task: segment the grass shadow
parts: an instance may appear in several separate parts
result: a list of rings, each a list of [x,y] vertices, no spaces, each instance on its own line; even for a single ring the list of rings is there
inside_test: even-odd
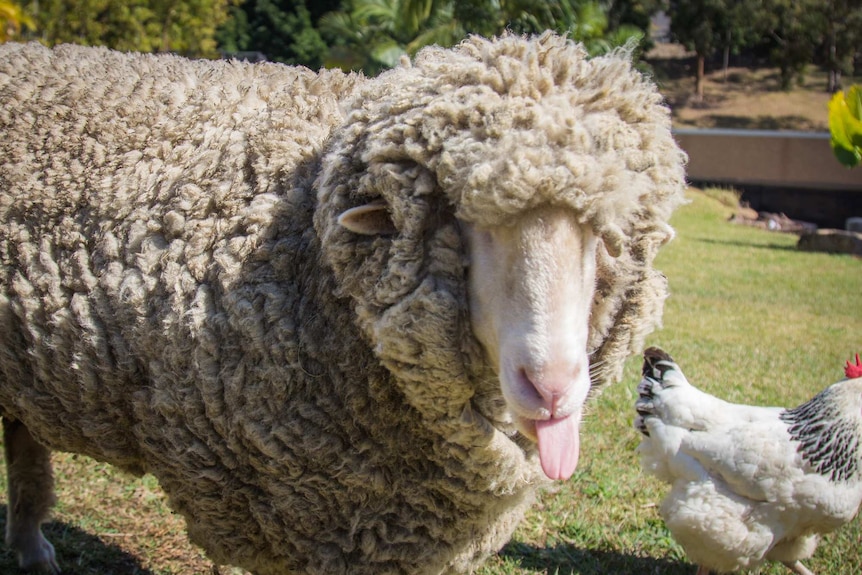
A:
[[[143,567],[137,557],[128,553],[118,546],[72,525],[56,521],[52,521],[43,525],[42,529],[45,536],[54,546],[58,561],[64,575],[156,575],[153,571]],[[0,548],[0,573],[11,574],[24,573],[18,569],[15,553],[3,544]],[[5,533],[7,505],[0,505],[0,532]]]
[[[678,80],[686,78],[693,78],[696,65],[696,58],[693,56],[673,58],[645,58],[645,61],[650,64],[653,71],[653,78],[658,82],[674,80]]]
[[[766,66],[742,66],[746,73],[743,73],[740,68],[732,66],[733,70],[728,73],[726,81],[722,83],[739,86],[741,91],[750,91],[752,76],[757,79],[757,90],[764,92],[775,92],[773,93],[789,92],[782,87],[780,73],[777,68]]]
[[[783,130],[816,129],[807,118],[795,115],[771,116],[742,116],[719,114],[708,114],[699,119],[699,123],[702,127],[732,129],[761,130]]]
[[[695,572],[696,567],[685,562],[638,556],[608,551],[579,548],[569,544],[562,544],[552,548],[540,548],[520,542],[511,542],[498,553],[502,557],[517,562],[520,567],[553,575],[691,575]]]
[[[753,248],[769,250],[776,250],[792,252],[798,252],[796,245],[787,245],[775,243],[771,243],[763,244],[738,240],[721,240],[713,238],[699,237],[688,237],[690,240],[702,243],[744,248]]]

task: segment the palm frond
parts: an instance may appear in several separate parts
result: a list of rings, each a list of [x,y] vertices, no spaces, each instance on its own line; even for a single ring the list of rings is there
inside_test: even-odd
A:
[[[431,45],[436,45],[444,47],[452,46],[462,40],[465,36],[465,32],[462,26],[456,20],[450,20],[441,22],[441,23],[420,33],[416,38],[407,45],[407,52],[412,56],[423,47]]]

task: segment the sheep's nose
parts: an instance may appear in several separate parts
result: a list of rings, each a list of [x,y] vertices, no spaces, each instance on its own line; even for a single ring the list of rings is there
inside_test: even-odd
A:
[[[559,404],[566,402],[566,398],[570,395],[581,374],[582,368],[578,363],[573,365],[547,366],[540,369],[522,368],[523,378],[532,388],[536,394],[536,399],[542,403],[542,407],[548,410],[550,418],[557,417]],[[561,414],[564,416],[569,414]]]

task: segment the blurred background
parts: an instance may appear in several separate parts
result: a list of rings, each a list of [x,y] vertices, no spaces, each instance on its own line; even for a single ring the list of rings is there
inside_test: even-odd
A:
[[[842,77],[855,74],[862,31],[862,0],[176,0],[0,0],[0,40],[37,40],[49,46],[65,42],[105,46],[126,51],[173,52],[192,57],[231,57],[299,64],[315,69],[324,66],[363,71],[370,76],[396,64],[403,54],[411,55],[427,44],[451,46],[469,34],[491,36],[509,30],[519,33],[537,33],[551,28],[585,44],[593,55],[630,43],[635,47],[638,60],[659,45],[670,42],[679,44],[696,57],[691,70],[695,97],[703,99],[705,74],[710,67],[728,69],[736,63],[766,63],[778,69],[781,88],[787,90],[802,79],[810,66],[821,66],[826,72],[824,91],[834,92],[842,85]]]

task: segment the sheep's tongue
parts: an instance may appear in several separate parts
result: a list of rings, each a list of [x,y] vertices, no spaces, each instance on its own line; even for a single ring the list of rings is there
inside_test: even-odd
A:
[[[578,463],[579,451],[579,422],[577,417],[571,416],[560,419],[536,420],[536,431],[540,461],[544,472],[551,480],[567,480],[573,473]]]

